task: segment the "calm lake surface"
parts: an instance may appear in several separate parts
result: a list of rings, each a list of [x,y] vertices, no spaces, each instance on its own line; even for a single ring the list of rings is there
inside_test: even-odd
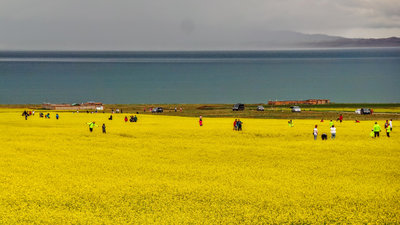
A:
[[[0,51],[0,104],[17,104],[51,102],[56,103],[77,103],[89,101],[100,101],[106,103],[233,103],[237,102],[252,103],[266,103],[270,100],[325,98],[335,102],[374,102],[379,103],[400,102],[400,48],[376,48],[370,49],[293,50],[275,51],[241,51],[169,52],[44,52]]]

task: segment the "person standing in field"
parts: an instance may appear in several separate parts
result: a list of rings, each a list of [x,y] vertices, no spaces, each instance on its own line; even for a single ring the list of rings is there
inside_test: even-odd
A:
[[[97,128],[98,126],[96,123],[95,125],[95,121],[91,122],[86,124],[89,124],[89,128],[90,132],[93,132],[93,128],[96,126]]]
[[[56,114],[56,118],[58,121],[59,117],[59,114]]]
[[[334,123],[331,119],[329,125],[330,127],[334,126]]]
[[[243,124],[242,126],[243,123],[239,118],[236,124],[237,126],[237,131],[242,131],[242,128]]]
[[[343,115],[341,114],[340,113],[339,120],[341,124],[343,120]]]
[[[336,128],[333,124],[331,128],[330,127],[331,133],[331,139],[335,139],[336,135]]]
[[[201,115],[199,118],[199,125],[202,126],[203,126],[203,122],[202,117]]]
[[[22,114],[22,116],[26,117],[25,118],[25,120],[27,120],[29,115],[27,111],[25,110]]]
[[[128,120],[127,116],[125,116],[124,121],[127,122]]]
[[[390,119],[389,123],[390,131],[392,131],[392,119]]]
[[[386,129],[386,130],[387,137],[391,137],[390,136],[391,129],[389,125]]]
[[[318,134],[317,124],[316,126],[315,124],[315,128],[313,130],[314,140],[317,140]]]
[[[103,123],[102,127],[102,131],[105,135],[106,131],[106,127],[104,123]]]
[[[372,129],[370,133],[370,137],[373,138],[374,138],[374,130]]]
[[[22,114],[23,117],[24,115],[25,119],[26,121],[29,115],[29,113],[25,110]]]
[[[385,130],[388,126],[389,128],[389,123],[387,119],[384,125]]]
[[[233,124],[233,130],[237,130],[237,120],[236,118]]]
[[[293,127],[294,125],[293,121],[292,120],[288,121],[288,123],[289,127]]]
[[[374,137],[379,137],[379,133],[381,132],[381,128],[377,122],[376,121],[374,127],[373,125]]]

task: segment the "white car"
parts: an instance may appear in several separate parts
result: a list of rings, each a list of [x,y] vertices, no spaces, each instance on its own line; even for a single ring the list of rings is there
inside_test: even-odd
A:
[[[298,106],[294,106],[290,107],[292,112],[301,112],[301,108]]]
[[[356,109],[355,112],[357,114],[361,114],[361,109]]]

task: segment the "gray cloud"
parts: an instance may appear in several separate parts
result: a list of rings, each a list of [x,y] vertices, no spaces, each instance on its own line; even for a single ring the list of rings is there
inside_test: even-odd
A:
[[[396,0],[271,0],[205,0],[201,1],[185,0],[170,0],[160,1],[138,0],[87,0],[83,1],[73,0],[1,0],[0,5],[0,48],[19,49],[107,49],[140,50],[207,48],[229,48],[229,43],[238,42],[263,41],[270,30],[290,30],[308,33],[324,33],[332,35],[355,37],[377,37],[400,36],[400,1]]]

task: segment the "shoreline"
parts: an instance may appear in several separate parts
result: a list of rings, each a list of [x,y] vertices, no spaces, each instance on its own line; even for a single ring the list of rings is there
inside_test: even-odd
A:
[[[245,110],[241,111],[232,111],[233,104],[104,104],[104,113],[109,114],[116,109],[122,110],[123,114],[145,114],[190,117],[199,117],[200,115],[204,117],[227,118],[248,118],[271,119],[313,119],[336,120],[341,113],[348,120],[376,120],[389,119],[400,120],[400,103],[384,103],[373,104],[351,103],[347,104],[332,103],[334,104],[314,105],[299,105],[303,111],[299,113],[292,113],[288,105],[278,106],[273,106],[265,104],[245,104]],[[0,109],[29,110],[34,110],[50,112],[75,112],[71,110],[46,110],[41,108],[41,105],[35,104],[17,104],[13,105],[0,105]],[[374,109],[373,115],[357,115],[354,111],[359,108],[370,108]],[[148,110],[155,107],[163,107],[164,113],[152,113]],[[265,111],[256,111],[258,105],[264,105]],[[80,112],[92,111],[94,110],[81,110]],[[177,110],[175,113],[175,106]],[[180,109],[182,106],[182,112]],[[99,111],[101,114],[103,111]],[[122,113],[116,113],[117,115]]]

